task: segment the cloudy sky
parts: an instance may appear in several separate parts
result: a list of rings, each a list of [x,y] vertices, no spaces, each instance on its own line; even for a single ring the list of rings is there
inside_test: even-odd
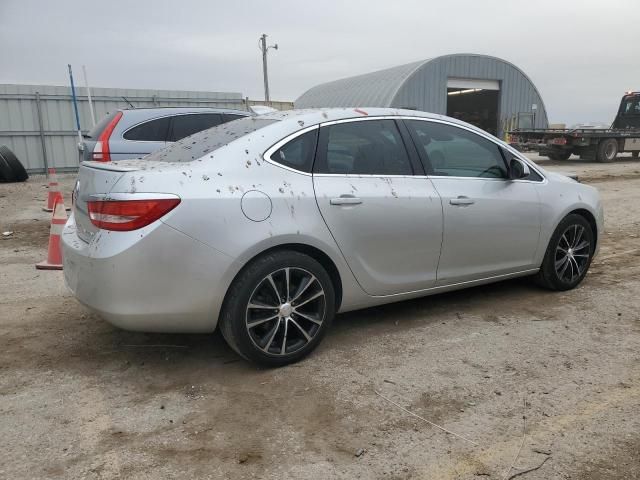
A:
[[[234,91],[259,100],[263,97],[261,59],[257,38],[264,32],[280,49],[269,53],[271,97],[275,100],[293,100],[318,83],[450,53],[478,53],[497,56],[515,63],[533,79],[545,102],[551,122],[611,121],[624,90],[640,90],[640,11],[636,0],[535,0],[393,0],[271,0],[267,1],[233,0],[126,0],[95,1],[59,0],[0,0],[0,83],[68,84],[66,65],[71,62],[80,78],[81,65],[86,64],[92,86],[135,88]]]

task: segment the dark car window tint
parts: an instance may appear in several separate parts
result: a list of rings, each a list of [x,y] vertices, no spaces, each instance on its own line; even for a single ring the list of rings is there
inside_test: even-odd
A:
[[[169,124],[169,117],[164,117],[140,124],[128,130],[123,136],[126,140],[141,141],[153,141],[164,142],[166,141]]]
[[[297,170],[310,173],[315,153],[318,130],[314,129],[293,139],[271,154],[270,159],[280,164]]]
[[[528,180],[533,181],[540,182],[543,180],[542,176],[534,170],[532,169],[530,169],[530,173],[528,177],[525,179]]]
[[[221,114],[189,114],[185,115],[179,115],[172,118],[172,126],[169,141],[176,141],[191,135],[200,131],[205,130],[223,123]]]
[[[436,176],[478,177],[483,178],[507,178],[507,168],[497,145],[490,141],[476,134],[454,126],[427,121],[409,120],[407,124],[411,130],[419,149],[424,152],[429,163],[427,171]]]
[[[239,120],[223,124],[207,130],[199,132],[186,139],[180,140],[171,144],[166,148],[157,151],[152,153],[145,158],[148,160],[154,161],[177,162],[189,162],[204,156],[251,133],[275,123],[279,120],[250,116]]]
[[[243,118],[246,116],[242,115],[236,114],[231,114],[225,113],[224,116],[224,121],[227,122]]]
[[[623,115],[636,115],[640,114],[640,97],[635,97],[626,101],[626,102],[623,108]]]
[[[344,174],[401,175],[413,175],[410,161],[400,134],[393,120],[368,120],[353,122],[341,123],[325,127],[327,140],[318,163],[317,173]]]

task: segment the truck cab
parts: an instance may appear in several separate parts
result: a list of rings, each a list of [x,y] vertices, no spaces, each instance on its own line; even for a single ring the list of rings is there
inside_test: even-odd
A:
[[[612,129],[640,129],[640,92],[627,92],[622,98],[618,112],[612,125]]]

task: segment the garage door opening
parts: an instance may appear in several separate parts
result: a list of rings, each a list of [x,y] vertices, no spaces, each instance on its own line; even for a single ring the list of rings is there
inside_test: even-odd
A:
[[[497,81],[489,81],[449,79],[447,87],[447,115],[456,118],[474,125],[494,135],[498,134],[499,85]]]

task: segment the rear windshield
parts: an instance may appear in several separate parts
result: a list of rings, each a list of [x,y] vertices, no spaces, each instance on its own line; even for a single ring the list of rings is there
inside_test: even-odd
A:
[[[118,111],[108,114],[104,117],[90,130],[88,134],[84,135],[85,138],[93,139],[97,140],[100,135],[109,123],[115,116]]]
[[[218,149],[243,136],[258,130],[276,122],[280,120],[267,119],[254,117],[246,117],[223,124],[197,133],[178,141],[163,149],[150,154],[144,158],[153,161],[176,162],[188,162],[197,159]]]

